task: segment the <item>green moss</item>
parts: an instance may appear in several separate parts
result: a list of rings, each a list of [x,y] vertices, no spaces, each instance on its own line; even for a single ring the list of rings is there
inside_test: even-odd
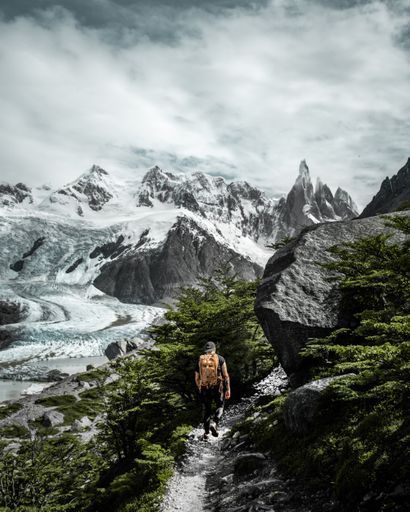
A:
[[[87,416],[92,419],[96,417],[97,414],[103,410],[103,405],[99,402],[86,399],[87,400],[80,400],[73,404],[67,406],[59,407],[56,409],[64,414],[64,425],[69,425],[77,419],[81,419],[82,417]]]
[[[102,398],[104,393],[99,387],[94,388],[86,390],[80,393],[79,395],[81,399],[86,399],[97,400]]]
[[[76,381],[79,382],[103,381],[105,380],[109,373],[107,369],[108,368],[95,368],[97,369],[89,370],[91,371],[81,373],[76,376]]]
[[[410,200],[409,200],[402,202],[396,209],[396,211],[402,211],[409,210],[410,208]]]
[[[1,428],[0,429],[0,435],[1,437],[10,438],[27,438],[31,435],[30,434],[29,430],[21,425],[13,424],[14,425],[5,426]]]
[[[65,406],[68,405],[75,403],[77,400],[75,396],[71,395],[53,395],[55,396],[50,396],[42,398],[39,399],[34,402],[37,404],[42,405],[46,407]]]
[[[19,403],[11,403],[13,404],[3,405],[5,406],[0,406],[0,420],[4,419],[17,412],[22,409],[23,406]]]
[[[56,427],[45,427],[42,422],[42,419],[39,419],[35,420],[29,421],[29,424],[30,428],[36,430],[36,433],[41,436],[45,437],[52,436],[59,434],[60,430]]]

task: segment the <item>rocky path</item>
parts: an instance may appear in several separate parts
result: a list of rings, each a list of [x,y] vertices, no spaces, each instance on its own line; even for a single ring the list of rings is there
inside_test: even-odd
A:
[[[177,469],[169,484],[167,492],[162,505],[161,512],[209,512],[219,510],[219,502],[229,500],[229,493],[225,494],[223,490],[232,480],[232,475],[226,474],[227,470],[226,460],[233,459],[221,450],[226,444],[226,436],[237,422],[243,418],[246,412],[260,395],[279,393],[281,388],[286,384],[286,378],[282,369],[275,369],[273,373],[257,386],[256,393],[250,397],[242,400],[239,404],[229,407],[225,414],[219,438],[210,437],[208,441],[201,440],[203,430],[199,428],[192,431],[188,444],[186,456]],[[225,506],[226,511],[235,510]]]

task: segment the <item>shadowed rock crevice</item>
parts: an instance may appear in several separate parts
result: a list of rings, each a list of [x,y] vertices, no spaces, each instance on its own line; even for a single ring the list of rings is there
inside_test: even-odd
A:
[[[84,261],[83,258],[78,258],[73,264],[67,268],[66,273],[70,273],[72,272]]]
[[[40,247],[44,244],[45,238],[46,237],[41,237],[35,241],[31,249],[25,253],[23,255],[23,259],[24,259],[30,256]]]

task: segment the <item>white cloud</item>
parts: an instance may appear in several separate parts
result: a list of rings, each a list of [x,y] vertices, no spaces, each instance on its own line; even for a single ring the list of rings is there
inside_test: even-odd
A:
[[[181,11],[177,26],[186,28],[173,43],[141,37],[127,27],[117,41],[103,28],[87,28],[78,24],[68,12],[50,11],[43,19],[27,17],[0,23],[0,129],[1,179],[32,184],[45,181],[61,184],[76,177],[94,162],[106,166],[109,170],[154,164],[183,168],[185,163],[197,159],[199,167],[208,172],[234,175],[277,192],[286,192],[294,180],[299,160],[305,157],[314,173],[333,186],[342,185],[363,205],[377,191],[381,179],[396,172],[409,154],[410,111],[409,96],[410,61],[404,50],[394,42],[408,21],[399,10],[393,12],[380,2],[343,10],[330,10],[311,2],[289,1],[274,0],[265,8],[253,11],[240,8],[216,15],[195,9]]]

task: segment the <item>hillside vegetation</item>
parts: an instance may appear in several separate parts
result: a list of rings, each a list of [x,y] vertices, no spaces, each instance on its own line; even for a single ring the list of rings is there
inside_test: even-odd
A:
[[[226,357],[231,375],[233,396],[238,399],[252,383],[264,377],[272,369],[274,357],[270,346],[265,339],[253,311],[254,296],[257,283],[243,281],[229,275],[228,269],[221,269],[213,279],[202,280],[200,288],[183,288],[177,306],[166,313],[166,322],[152,329],[155,347],[137,359],[129,357],[117,360],[109,370],[93,370],[93,380],[98,372],[99,388],[83,392],[80,401],[50,397],[44,400],[70,417],[77,418],[80,411],[103,414],[99,430],[91,442],[83,443],[75,433],[56,434],[55,429],[37,428],[33,439],[19,439],[21,446],[17,452],[2,450],[0,457],[0,510],[25,512],[41,510],[45,512],[98,512],[108,510],[124,512],[151,512],[157,510],[167,481],[171,475],[174,462],[184,451],[184,443],[188,433],[200,420],[200,409],[193,378],[196,362],[205,341],[212,340],[217,343],[219,352]],[[2,448],[6,447],[13,439],[3,439]],[[118,379],[114,383],[109,377],[116,372]]]
[[[391,232],[331,248],[336,259],[326,267],[335,271],[342,295],[342,307],[345,317],[350,319],[349,326],[333,331],[327,338],[311,340],[304,350],[303,356],[309,364],[311,380],[350,373],[355,375],[335,381],[323,393],[315,418],[314,424],[307,433],[291,433],[286,426],[283,413],[286,396],[282,396],[261,407],[262,414],[256,425],[248,420],[240,428],[249,433],[254,444],[262,449],[271,450],[286,471],[301,478],[311,486],[318,488],[330,488],[342,507],[348,510],[403,510],[409,495],[408,478],[410,467],[410,420],[409,416],[410,390],[409,376],[410,366],[410,242],[396,243],[392,241],[392,230],[410,235],[410,217],[393,216],[386,222]]]

